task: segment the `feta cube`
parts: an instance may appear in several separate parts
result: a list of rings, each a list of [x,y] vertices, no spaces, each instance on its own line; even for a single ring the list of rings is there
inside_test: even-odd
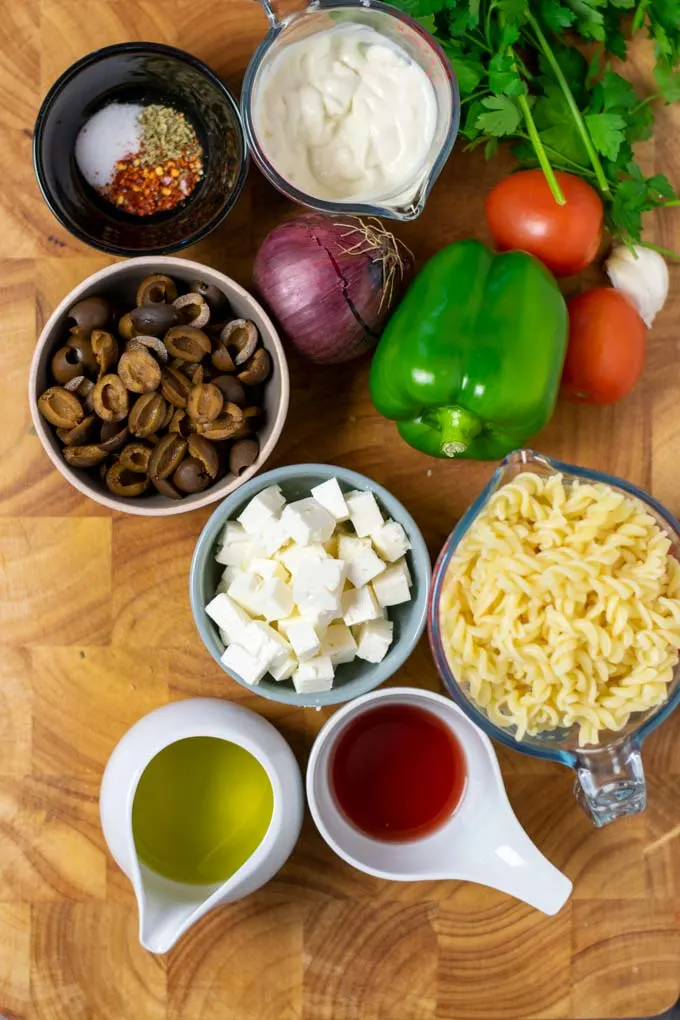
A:
[[[295,654],[301,662],[313,657],[320,651],[321,643],[314,627],[309,621],[302,619],[295,619],[291,621],[279,621],[279,628],[283,633],[292,647]]]
[[[327,612],[340,613],[340,597],[344,580],[345,565],[342,561],[329,558],[318,562],[306,562],[301,565],[293,580],[293,596],[301,614]]]
[[[379,605],[384,607],[398,605],[410,601],[411,597],[407,579],[401,566],[394,564],[372,580],[373,588]]]
[[[381,614],[380,608],[370,584],[361,588],[348,590],[342,594],[342,604],[343,620],[348,627],[379,618]]]
[[[331,537],[335,528],[335,519],[320,503],[311,497],[288,504],[281,514],[281,521],[287,532],[289,537],[302,546],[312,543],[322,543],[328,541]]]
[[[392,520],[388,520],[378,529],[370,534],[371,540],[378,554],[385,560],[392,563],[404,556],[411,546],[405,531],[401,524]]]
[[[215,557],[217,563],[227,566],[231,566],[244,569],[252,558],[258,551],[252,540],[248,539],[247,541],[240,541],[223,545],[217,553]]]
[[[277,577],[283,581],[288,582],[290,578],[289,573],[279,561],[272,559],[255,558],[251,560],[248,566],[249,572],[257,574],[263,578]]]
[[[300,663],[293,675],[293,683],[298,693],[316,693],[331,690],[334,677],[334,671],[330,656],[321,655]]]
[[[221,658],[222,663],[228,671],[238,676],[246,683],[253,686],[258,684],[267,671],[267,666],[241,646],[234,643],[228,646]]]
[[[277,557],[291,575],[295,575],[303,563],[310,561],[315,562],[328,558],[328,554],[321,543],[313,543],[307,546],[292,544],[278,553]]]
[[[336,521],[346,521],[349,517],[349,509],[337,479],[331,478],[311,489],[311,494],[325,509],[329,511]]]
[[[250,622],[250,616],[226,594],[222,592],[216,595],[208,604],[205,610],[207,614],[216,624],[222,633],[226,635],[225,645],[235,641]]]
[[[366,537],[381,528],[383,524],[383,518],[379,507],[372,492],[355,490],[346,496],[346,500],[350,515],[350,519],[359,538]]]
[[[249,535],[238,521],[232,520],[228,520],[222,531],[219,541],[221,545],[227,545],[249,540]]]
[[[264,579],[257,596],[257,603],[260,607],[257,615],[262,615],[268,621],[281,619],[290,615],[294,605],[292,589],[277,577]]]
[[[394,568],[399,570],[403,575],[409,587],[412,587],[413,581],[406,559],[402,558],[394,563]]]
[[[358,629],[358,644],[356,653],[357,657],[372,663],[378,663],[385,657],[393,639],[393,623],[385,619],[375,619],[362,624]]]
[[[291,645],[275,630],[266,623],[256,620],[248,623],[238,639],[234,639],[269,669],[273,666],[280,666],[292,655]]]
[[[343,621],[329,624],[322,641],[321,654],[329,656],[334,666],[353,661],[357,652],[357,644],[352,633]]]
[[[231,579],[227,580],[223,576],[218,583],[216,589],[216,594],[227,593],[228,587]],[[233,568],[225,568],[230,570]]]
[[[224,584],[228,587],[237,575],[242,572],[238,567],[226,566],[221,576],[220,584]]]
[[[348,561],[347,568],[347,576],[356,588],[361,588],[385,569],[385,564],[374,551],[369,539],[356,539],[353,541],[363,543],[363,547],[354,558]]]
[[[291,654],[280,664],[276,666],[273,665],[269,667],[269,673],[275,681],[280,682],[291,678],[293,674],[298,667],[299,663],[296,657]]]
[[[239,571],[234,578],[228,588],[227,596],[253,616],[259,616],[263,615],[261,608],[260,592],[263,582],[258,576]]]
[[[280,519],[271,518],[257,537],[257,541],[263,551],[264,556],[270,558],[276,554],[288,541],[288,534]]]
[[[238,517],[237,520],[249,535],[256,536],[266,528],[268,522],[279,517],[285,504],[285,500],[278,485],[273,485],[261,491],[250,501]]]
[[[342,614],[342,610],[340,593],[338,593],[338,603],[337,608],[330,610],[307,611],[300,618],[312,624],[318,637],[322,639],[328,627],[332,621],[338,619]]]

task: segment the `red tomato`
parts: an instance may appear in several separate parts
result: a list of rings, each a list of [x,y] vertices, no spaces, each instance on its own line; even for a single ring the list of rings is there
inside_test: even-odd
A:
[[[618,401],[632,390],[641,375],[644,362],[646,328],[643,321],[631,303],[619,291],[609,288],[597,288],[575,296],[568,303],[570,327],[568,347],[562,379],[562,392],[571,399],[596,404],[606,404]]]
[[[579,272],[591,263],[597,255],[602,235],[603,207],[597,192],[580,177],[557,171],[556,176],[566,200],[566,205],[557,205],[542,170],[527,170],[507,177],[493,188],[486,200],[486,216],[490,231],[499,250],[521,249],[534,255],[557,276],[568,276]]]

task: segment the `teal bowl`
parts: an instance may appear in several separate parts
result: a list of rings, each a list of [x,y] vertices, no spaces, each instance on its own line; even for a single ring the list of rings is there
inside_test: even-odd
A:
[[[431,573],[430,556],[419,528],[404,506],[384,488],[361,474],[338,466],[319,464],[301,464],[282,467],[257,476],[242,486],[223,501],[209,518],[196,544],[190,571],[190,596],[193,615],[202,640],[217,663],[241,685],[273,701],[303,707],[317,707],[345,702],[370,692],[395,673],[413,651],[425,628]],[[224,648],[215,625],[205,612],[205,606],[213,597],[223,569],[214,559],[216,543],[226,522],[238,516],[251,498],[268,486],[278,484],[287,502],[308,497],[312,487],[334,476],[344,492],[356,489],[372,491],[385,516],[401,523],[412,545],[406,557],[413,580],[412,601],[389,608],[389,618],[394,624],[394,641],[382,662],[374,664],[358,659],[338,666],[333,689],[316,694],[297,694],[291,680],[277,682],[267,676],[253,688],[237,675],[226,670],[220,660]]]

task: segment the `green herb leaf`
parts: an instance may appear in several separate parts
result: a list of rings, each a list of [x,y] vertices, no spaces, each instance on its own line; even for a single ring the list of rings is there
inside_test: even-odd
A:
[[[442,41],[443,47],[453,66],[460,91],[463,96],[469,95],[475,91],[485,75],[485,70],[477,54],[464,54],[460,43],[456,40]]]
[[[624,130],[626,126],[626,122],[621,115],[612,113],[587,114],[585,120],[593,144],[599,153],[611,160],[616,160],[621,145],[625,138]]]
[[[608,65],[601,79],[594,87],[593,104],[594,109],[608,111],[618,107],[626,109],[636,106],[639,102],[639,98],[632,84],[620,75],[612,71]]]
[[[493,56],[489,64],[489,89],[496,95],[520,96],[526,93],[526,87],[520,77],[515,64],[515,60],[511,53],[498,53]]]
[[[676,198],[676,193],[671,183],[665,175],[657,174],[650,177],[646,182],[649,195],[658,196],[659,201],[672,200]]]
[[[668,104],[680,101],[680,71],[674,71],[663,65],[657,65],[654,70],[654,77],[656,82],[663,97]]]
[[[476,123],[477,129],[493,136],[506,136],[514,134],[517,130],[521,121],[521,114],[514,101],[505,96],[486,98],[481,102],[486,111],[478,116]]]

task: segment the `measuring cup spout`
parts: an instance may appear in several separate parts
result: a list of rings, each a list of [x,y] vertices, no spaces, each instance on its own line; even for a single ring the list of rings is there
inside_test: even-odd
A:
[[[639,743],[633,738],[621,740],[616,744],[576,753],[576,778],[574,790],[577,799],[595,825],[600,827],[622,817],[642,812],[646,806],[646,787]]]

